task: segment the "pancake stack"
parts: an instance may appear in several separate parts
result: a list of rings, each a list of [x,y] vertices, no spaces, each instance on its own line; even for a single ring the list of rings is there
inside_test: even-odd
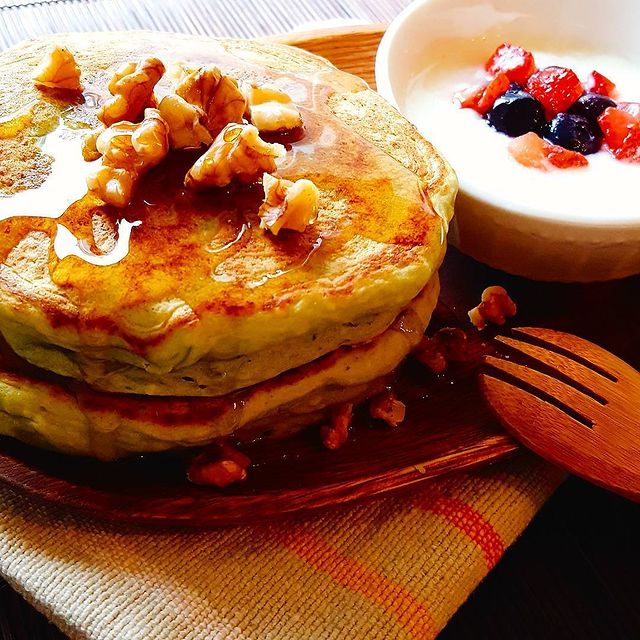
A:
[[[218,40],[142,32],[138,33],[63,35],[27,43],[0,54],[0,331],[6,340],[0,365],[0,432],[41,447],[108,460],[131,454],[205,445],[228,435],[243,440],[266,434],[276,436],[324,420],[335,405],[362,401],[380,391],[395,368],[420,341],[438,298],[437,270],[444,255],[457,184],[451,168],[409,123],[362,81],[301,50],[264,42]],[[275,86],[293,100],[304,125],[294,136],[274,133],[269,140],[285,146],[274,175],[281,180],[311,180],[320,192],[316,220],[301,231],[284,230],[276,235],[260,225],[259,210],[266,195],[260,180],[192,190],[185,187],[185,176],[207,147],[171,150],[166,158],[142,176],[128,205],[115,207],[87,189],[87,177],[99,161],[82,159],[83,139],[100,124],[96,113],[111,97],[108,86],[120,63],[158,58],[167,70],[154,89],[153,103],[170,93],[177,71],[215,65],[240,86]],[[81,70],[83,92],[73,96],[33,85],[34,71],[54,45],[69,48]]]

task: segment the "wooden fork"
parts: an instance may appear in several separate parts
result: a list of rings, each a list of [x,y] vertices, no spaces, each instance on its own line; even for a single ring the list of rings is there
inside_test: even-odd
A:
[[[562,332],[538,328],[522,328],[512,330],[518,338],[501,336],[495,339],[534,360],[531,365],[520,364],[509,358],[486,356],[485,362],[490,368],[480,376],[482,392],[501,424],[528,448],[547,460],[579,476],[636,501],[640,501],[640,373],[622,360],[589,341]]]

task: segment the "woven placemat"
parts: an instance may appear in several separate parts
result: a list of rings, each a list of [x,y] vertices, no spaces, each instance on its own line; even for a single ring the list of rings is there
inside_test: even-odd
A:
[[[310,27],[319,22],[353,23],[388,22],[408,4],[408,0],[154,0],[28,0],[0,0],[0,48],[6,48],[22,40],[46,34],[69,31],[96,31],[138,29],[147,29],[205,35],[236,37],[256,37]]]
[[[408,495],[383,498],[294,520],[200,532],[149,530],[106,525],[33,503],[8,491],[0,490],[0,574],[73,640],[432,640],[523,529],[562,479],[562,473],[528,453],[511,460],[476,472],[455,474],[422,484]]]

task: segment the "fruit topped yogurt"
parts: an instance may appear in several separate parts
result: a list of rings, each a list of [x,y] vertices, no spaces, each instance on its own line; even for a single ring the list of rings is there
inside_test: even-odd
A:
[[[406,104],[407,115],[423,130],[457,170],[463,189],[476,195],[498,193],[503,201],[522,210],[524,201],[531,212],[559,219],[602,220],[604,215],[613,224],[637,217],[640,212],[640,201],[631,195],[640,178],[640,75],[636,66],[622,58],[583,52],[557,54],[545,51],[530,51],[505,42],[488,59],[473,66],[462,66],[444,58],[429,66],[414,79]]]

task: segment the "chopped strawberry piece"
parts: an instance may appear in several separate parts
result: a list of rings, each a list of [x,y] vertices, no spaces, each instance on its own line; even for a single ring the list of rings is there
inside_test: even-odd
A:
[[[595,93],[610,97],[614,96],[616,85],[605,76],[594,70],[590,74],[585,83],[585,88],[587,92]]]
[[[618,109],[619,109],[633,116],[637,119],[640,119],[640,103],[630,102],[622,102],[618,103]]]
[[[533,132],[529,132],[512,140],[509,145],[508,149],[513,158],[523,165],[529,167],[547,170],[545,147],[545,141]]]
[[[612,149],[617,149],[621,147],[627,137],[638,124],[638,119],[628,112],[618,108],[609,107],[598,117],[598,123],[603,133],[605,143]]]
[[[618,108],[609,107],[598,118],[599,125],[604,135],[604,140],[615,158],[629,162],[640,162],[640,119],[629,112]]]
[[[484,92],[486,85],[474,85],[463,90],[455,94],[455,98],[459,103],[461,108],[470,108],[476,110],[478,103]]]
[[[584,155],[547,142],[532,131],[511,141],[508,148],[513,158],[524,166],[538,169],[544,171],[548,171],[553,168],[576,168],[588,165],[588,160]]]
[[[555,115],[569,108],[584,92],[583,88],[577,75],[571,70],[563,67],[551,66],[535,72],[529,79],[526,85],[526,91],[542,103],[548,120]]]
[[[533,55],[521,47],[512,45],[513,44],[505,43],[498,47],[485,66],[486,70],[495,75],[501,72],[505,74],[510,80],[524,86],[531,75],[536,71],[536,67]]]
[[[506,92],[509,88],[510,82],[507,76],[503,73],[499,73],[496,77],[489,81],[488,85],[482,86],[475,86],[456,94],[455,98],[459,101],[462,108],[471,108],[483,115],[489,111],[496,100]]]
[[[563,169],[568,168],[578,168],[588,165],[588,159],[582,154],[578,152],[566,149],[558,145],[548,144],[550,145],[547,151],[547,157],[549,161],[554,167]]]
[[[635,128],[625,139],[621,147],[612,151],[615,158],[622,161],[634,163],[640,163],[640,128]]]
[[[510,80],[504,73],[500,73],[492,80],[491,80],[484,90],[483,94],[477,104],[477,109],[480,113],[484,114],[490,110],[496,100],[508,90],[510,85]]]

